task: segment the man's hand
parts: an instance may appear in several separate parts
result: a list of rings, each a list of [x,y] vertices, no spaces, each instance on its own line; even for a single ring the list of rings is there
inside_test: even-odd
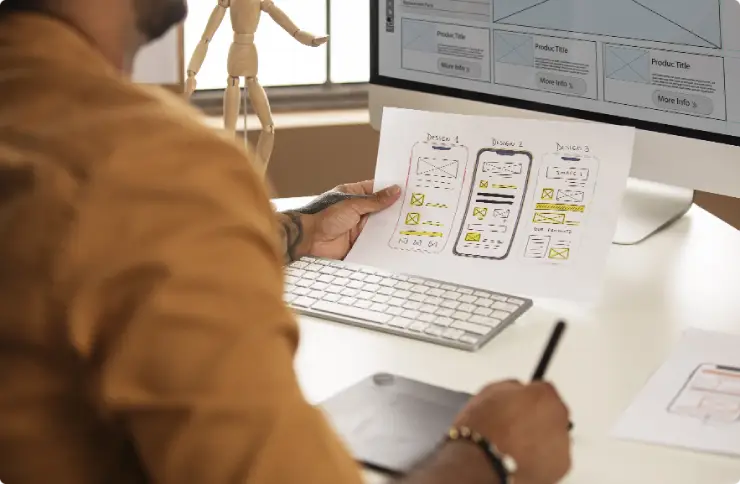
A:
[[[369,215],[383,210],[394,204],[400,198],[400,188],[396,186],[389,187],[373,194],[373,181],[369,180],[358,183],[342,185],[321,196],[309,206],[298,212],[303,212],[302,218],[305,240],[304,247],[305,255],[335,259],[343,259],[352,247],[366,224]],[[340,199],[334,203],[331,199],[336,193],[357,196],[356,198]]]
[[[516,460],[519,469],[510,477],[515,484],[556,484],[566,475],[571,465],[568,411],[552,386],[544,383],[529,385],[508,381],[488,386],[471,400],[458,417],[455,425],[459,427],[465,426],[482,435],[502,452],[511,456]],[[399,484],[445,484],[452,482],[459,484],[478,484],[499,483],[494,469],[481,450],[471,443],[457,441],[444,444],[437,453],[410,475],[395,482]]]
[[[513,457],[518,465],[518,470],[513,477],[515,482],[523,484],[553,484],[559,482],[567,473],[571,465],[569,426],[569,412],[552,385],[545,383],[535,383],[527,386],[517,382],[509,381],[489,386],[471,400],[459,416],[455,425],[468,427],[482,435],[503,452]]]

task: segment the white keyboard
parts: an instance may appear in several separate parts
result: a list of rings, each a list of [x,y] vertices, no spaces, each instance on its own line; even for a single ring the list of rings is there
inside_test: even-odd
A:
[[[386,272],[369,267],[355,265],[340,261],[315,258],[302,258],[286,267],[286,303],[299,313],[470,351],[477,350],[514,321],[532,306],[532,300],[430,279]]]

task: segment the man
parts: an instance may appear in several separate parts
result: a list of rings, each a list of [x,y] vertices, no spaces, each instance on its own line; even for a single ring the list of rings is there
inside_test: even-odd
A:
[[[176,98],[153,93],[127,81],[136,50],[185,17],[184,0],[6,0],[0,7],[0,297],[0,479],[11,484],[277,483],[359,484],[360,472],[319,411],[305,402],[292,367],[299,334],[293,317],[282,301],[282,263],[305,254],[343,258],[362,227],[364,217],[397,201],[398,189],[340,202],[332,193],[300,213],[274,214],[262,185],[242,150],[196,122],[196,115]],[[516,484],[556,483],[570,467],[567,410],[551,385],[503,382],[484,389],[459,416],[456,427],[475,431],[516,461]],[[497,483],[505,477],[498,460],[469,442],[449,442],[403,482],[407,484]],[[370,183],[349,186],[345,190],[367,195]]]

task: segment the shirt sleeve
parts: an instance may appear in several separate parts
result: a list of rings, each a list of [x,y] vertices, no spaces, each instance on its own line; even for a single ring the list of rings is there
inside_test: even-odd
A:
[[[158,484],[206,483],[211,484],[360,483],[360,471],[319,410],[305,402],[292,365],[299,335],[295,318],[283,302],[283,273],[273,212],[263,186],[240,149],[206,133],[169,130],[142,121],[125,138],[151,140],[120,148],[90,175],[78,198],[73,228],[57,265],[57,299],[67,307],[67,333],[75,350],[88,363],[102,418],[129,436],[148,475]]]

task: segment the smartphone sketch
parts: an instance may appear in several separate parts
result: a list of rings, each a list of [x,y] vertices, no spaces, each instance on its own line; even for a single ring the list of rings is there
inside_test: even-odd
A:
[[[532,154],[526,151],[485,148],[479,151],[475,164],[473,180],[462,224],[453,251],[456,256],[495,259],[503,259],[507,257],[511,249],[519,221],[526,193],[533,160]]]
[[[528,259],[538,259],[550,263],[566,263],[572,259],[585,226],[596,189],[599,167],[599,160],[594,156],[579,154],[554,153],[545,156],[543,163],[538,172],[533,198],[534,210],[528,217],[527,226],[528,238],[526,243],[524,256]]]
[[[701,364],[693,371],[669,405],[667,412],[717,424],[729,424],[740,422],[740,368],[736,368],[713,364]]]
[[[460,202],[468,158],[468,147],[460,145],[430,142],[418,142],[413,146],[406,183],[404,188],[402,208],[389,244],[393,249],[430,253],[439,253],[446,247]]]

